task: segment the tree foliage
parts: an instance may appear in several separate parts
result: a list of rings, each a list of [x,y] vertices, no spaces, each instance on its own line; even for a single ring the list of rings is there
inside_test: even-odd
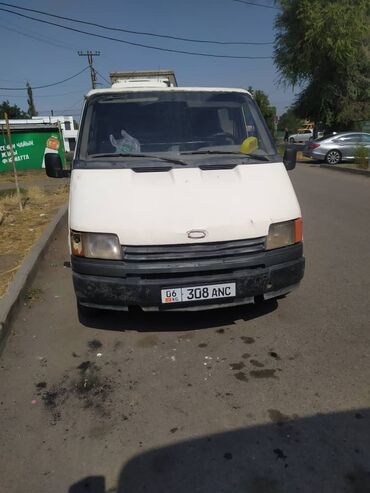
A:
[[[248,87],[248,91],[253,95],[254,99],[259,107],[262,114],[270,130],[273,135],[275,132],[275,126],[276,108],[273,106],[271,104],[268,97],[264,91],[260,90],[256,90],[251,87]]]
[[[33,93],[32,88],[29,83],[28,81],[26,85],[28,98],[27,100],[28,106],[28,113],[30,117],[37,116],[38,114],[36,110],[33,97]]]
[[[289,108],[286,112],[282,114],[279,120],[278,127],[279,130],[285,130],[287,127],[290,133],[295,133],[302,125],[302,118],[298,117],[296,113],[294,109],[295,108]]]
[[[0,119],[4,119],[5,117],[5,113],[7,113],[9,119],[15,119],[28,118],[28,114],[21,109],[21,108],[16,105],[11,105],[9,101],[8,100],[4,101],[0,104]]]
[[[293,107],[299,115],[317,121],[323,121],[328,127],[349,128],[354,120],[370,119],[370,0],[279,0],[282,11],[277,17],[275,23],[276,33],[274,59],[282,80],[292,86],[304,86]]]

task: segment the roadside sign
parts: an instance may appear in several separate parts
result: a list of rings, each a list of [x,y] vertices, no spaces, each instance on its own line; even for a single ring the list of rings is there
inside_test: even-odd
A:
[[[46,153],[58,153],[65,164],[65,157],[64,148],[60,134],[56,128],[54,132],[53,129],[42,129],[42,131],[11,130],[12,144],[14,155],[14,159],[18,170],[27,169],[38,169],[44,167],[44,157]],[[11,151],[8,139],[5,132],[0,132],[0,172],[9,171],[12,165]]]

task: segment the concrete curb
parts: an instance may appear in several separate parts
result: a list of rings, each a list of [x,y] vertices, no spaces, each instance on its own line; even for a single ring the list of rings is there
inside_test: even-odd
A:
[[[360,175],[370,177],[370,171],[364,170],[363,169],[349,168],[338,167],[334,165],[320,164],[320,168],[330,169],[331,170]]]
[[[31,249],[27,256],[23,260],[22,264],[16,273],[4,297],[0,299],[0,354],[4,347],[6,339],[9,333],[11,320],[14,315],[22,297],[27,287],[32,281],[36,272],[37,267],[51,241],[53,235],[58,229],[67,213],[68,208],[68,204],[64,204],[59,210],[47,227],[38,241]]]

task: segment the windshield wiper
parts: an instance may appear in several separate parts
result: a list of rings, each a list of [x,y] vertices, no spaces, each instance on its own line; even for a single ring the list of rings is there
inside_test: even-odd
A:
[[[164,162],[168,162],[173,164],[177,164],[182,166],[186,166],[189,164],[184,161],[172,158],[168,158],[154,155],[150,155],[142,153],[107,153],[99,154],[101,153],[97,154],[93,154],[88,157],[93,158],[116,157],[128,157],[139,158],[156,159]]]
[[[259,155],[257,154],[247,153],[243,153],[235,151],[227,151],[205,150],[199,150],[197,151],[188,151],[180,153],[182,155],[208,155],[206,154],[220,155],[224,154],[229,155],[237,155],[241,157],[245,156],[246,157],[252,158],[263,161],[270,161],[270,159],[266,156]]]

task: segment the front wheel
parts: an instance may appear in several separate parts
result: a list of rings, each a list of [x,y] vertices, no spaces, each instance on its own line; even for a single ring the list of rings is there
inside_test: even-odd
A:
[[[342,157],[340,152],[336,150],[332,150],[328,152],[325,159],[326,163],[330,165],[334,165],[338,164],[341,160]]]
[[[291,137],[289,140],[290,143],[295,143],[295,139]]]

